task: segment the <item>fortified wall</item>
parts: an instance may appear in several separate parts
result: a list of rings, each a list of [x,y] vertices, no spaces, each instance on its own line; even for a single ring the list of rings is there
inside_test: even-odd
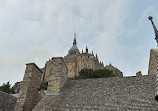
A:
[[[20,94],[15,107],[14,111],[31,111],[40,100],[42,98],[40,97],[38,89],[40,88],[42,73],[42,72],[35,63],[28,63],[30,64],[26,64],[26,68],[23,80],[20,85]]]
[[[98,69],[103,69],[104,67],[104,63],[100,61],[99,60],[97,55],[97,53],[95,57],[92,50],[92,52],[89,52],[87,45],[84,53],[83,49],[82,52],[79,51],[77,47],[76,37],[76,33],[74,36],[73,44],[69,51],[67,55],[63,57],[64,62],[68,70],[68,77],[73,78],[71,77],[78,76],[78,74],[81,70],[82,69],[88,68],[91,69],[95,70]],[[44,68],[43,69],[43,79],[44,81],[48,81],[48,79],[50,75],[51,65],[53,61],[54,60],[51,60],[47,61]],[[55,65],[54,67],[56,67]]]
[[[88,47],[86,45],[86,49],[84,53],[82,49],[82,53],[78,50],[76,40],[76,35],[75,35],[73,43],[73,45],[66,56],[63,57],[65,58],[59,57],[54,57],[50,60],[46,62],[45,67],[40,69],[35,63],[32,63],[26,64],[26,68],[23,80],[20,84],[20,95],[17,101],[17,102],[16,106],[14,110],[17,111],[31,111],[37,104],[41,99],[43,97],[46,95],[59,95],[61,89],[64,85],[65,83],[68,79],[68,77],[72,77],[77,76],[81,69],[83,69],[87,68],[95,70],[97,69],[101,69],[105,68],[103,62],[99,61],[97,54],[94,57],[93,51],[91,52],[88,51]],[[41,83],[43,82],[48,82],[48,85],[47,90],[45,93],[42,89],[41,91]],[[116,71],[115,69],[114,67],[109,67],[107,68],[111,68],[114,72],[119,71],[118,69]],[[19,82],[18,84],[14,87],[18,87]],[[123,75],[121,71],[121,76]]]
[[[48,95],[55,93],[58,93],[66,81],[67,81],[68,77],[68,70],[64,62],[62,57],[56,57],[52,58],[52,64],[50,66],[50,75],[48,81],[48,87],[47,92],[48,90]]]

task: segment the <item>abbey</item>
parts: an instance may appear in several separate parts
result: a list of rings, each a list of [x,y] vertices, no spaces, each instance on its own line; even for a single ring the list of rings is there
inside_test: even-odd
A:
[[[92,50],[91,54],[88,50],[88,48],[86,45],[86,49],[84,53],[82,49],[82,52],[79,51],[77,47],[76,34],[75,32],[74,37],[73,44],[69,51],[67,55],[63,57],[64,62],[68,70],[68,77],[72,77],[77,76],[81,69],[83,69],[87,68],[95,70],[98,69],[103,69],[104,67],[104,66],[103,62],[99,62],[97,54],[96,55],[95,57]],[[44,72],[44,80],[47,81],[50,75],[49,75],[51,70],[50,65],[51,67],[52,60],[48,60],[50,61],[47,61],[45,67],[43,68]]]

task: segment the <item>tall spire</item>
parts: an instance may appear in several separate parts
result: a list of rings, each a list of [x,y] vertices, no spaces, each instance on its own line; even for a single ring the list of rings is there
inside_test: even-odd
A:
[[[158,45],[158,31],[153,21],[153,17],[151,16],[148,17],[148,18],[151,22],[152,23],[155,34],[155,38],[157,42]]]
[[[70,50],[78,50],[77,46],[76,37],[76,33],[75,31],[74,36],[73,45]]]
[[[77,44],[76,39],[76,32],[75,30],[74,37],[73,44],[76,45]]]

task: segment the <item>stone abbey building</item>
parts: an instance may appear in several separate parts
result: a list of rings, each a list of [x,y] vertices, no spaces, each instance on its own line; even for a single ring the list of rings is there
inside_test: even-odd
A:
[[[95,70],[98,69],[103,69],[104,67],[104,66],[103,62],[99,62],[97,54],[96,55],[95,57],[92,50],[91,54],[88,50],[87,46],[86,45],[86,50],[84,53],[82,49],[82,52],[79,51],[77,47],[76,37],[76,33],[75,32],[74,37],[73,44],[69,51],[67,55],[63,57],[65,65],[67,66],[68,72],[68,77],[74,77],[75,75],[77,76],[81,69],[83,69],[87,68]],[[47,61],[44,68],[43,67],[44,76],[44,80],[46,81],[48,80],[51,69],[50,66],[52,64],[52,60],[48,60],[50,61]]]

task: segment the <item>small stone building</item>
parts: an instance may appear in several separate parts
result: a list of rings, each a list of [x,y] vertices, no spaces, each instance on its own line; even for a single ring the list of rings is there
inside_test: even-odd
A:
[[[111,64],[107,65],[106,64],[105,69],[107,69],[114,71],[112,72],[118,75],[119,77],[123,77],[123,73],[118,69]]]

